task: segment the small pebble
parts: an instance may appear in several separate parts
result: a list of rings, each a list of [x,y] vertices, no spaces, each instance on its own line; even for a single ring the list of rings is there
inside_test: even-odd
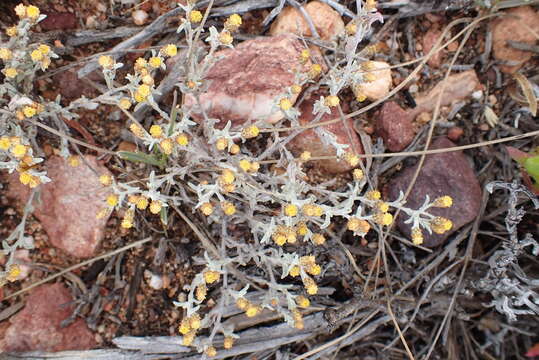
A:
[[[146,11],[142,10],[137,10],[132,13],[132,17],[135,24],[140,26],[141,25],[145,24],[148,18],[148,14]]]

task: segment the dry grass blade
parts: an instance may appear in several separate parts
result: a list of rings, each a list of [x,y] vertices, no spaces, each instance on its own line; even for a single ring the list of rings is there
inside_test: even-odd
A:
[[[536,116],[537,112],[537,100],[534,93],[532,85],[526,77],[520,73],[515,73],[513,76],[521,88],[525,97],[528,102],[530,111],[533,116]]]

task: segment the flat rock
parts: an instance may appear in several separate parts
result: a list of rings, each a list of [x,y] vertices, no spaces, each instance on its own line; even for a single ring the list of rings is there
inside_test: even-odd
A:
[[[219,126],[224,126],[229,119],[235,127],[249,121],[263,120],[271,123],[275,123],[284,117],[283,113],[273,106],[277,97],[285,92],[294,82],[293,69],[307,71],[312,64],[309,60],[302,67],[299,58],[304,45],[292,35],[279,35],[274,37],[262,37],[242,42],[233,49],[224,49],[215,54],[223,58],[216,62],[207,73],[206,79],[209,83],[208,89],[200,95],[200,102],[208,117],[220,120]],[[193,110],[193,115],[200,120],[202,117],[194,96],[188,93],[185,98],[185,107]],[[294,103],[297,98],[296,94],[290,99]]]
[[[460,101],[466,99],[471,96],[474,91],[483,89],[474,70],[469,70],[463,72],[450,75],[445,81],[443,80],[434,86],[431,90],[419,95],[415,100],[416,102],[416,107],[410,110],[409,113],[412,118],[416,118],[420,113],[429,113],[434,110],[438,96],[443,91],[440,107],[451,105],[454,102]]]
[[[41,194],[40,203],[36,204],[34,214],[39,220],[47,233],[51,244],[73,256],[84,258],[93,256],[103,238],[105,226],[108,218],[97,219],[96,214],[106,206],[105,199],[108,191],[99,183],[99,175],[110,174],[107,168],[98,163],[95,156],[85,156],[87,163],[98,173],[93,172],[81,159],[81,165],[72,168],[63,158],[56,156],[49,158],[45,163],[47,175],[53,181],[40,186]],[[20,183],[17,176],[10,176],[10,195],[25,204],[30,194],[30,189]]]
[[[369,100],[374,101],[384,98],[389,92],[393,84],[392,80],[392,76],[390,66],[387,62],[379,61],[371,61],[374,67],[375,68],[369,72],[375,75],[376,79],[371,82],[366,82],[353,87],[353,91],[356,96],[361,95],[366,96]]]
[[[414,140],[414,128],[411,116],[396,103],[397,102],[389,101],[384,103],[380,111],[375,116],[375,133],[382,138],[387,149],[392,152],[398,152],[403,150]]]
[[[430,247],[441,245],[454,232],[477,217],[479,212],[482,194],[481,187],[469,162],[463,152],[458,151],[429,155],[427,156],[414,186],[407,200],[406,206],[413,209],[417,209],[423,205],[427,194],[433,199],[446,195],[453,197],[453,205],[448,208],[431,208],[428,213],[447,218],[454,222],[451,230],[441,235],[424,231],[424,245]],[[417,168],[416,165],[405,169],[389,182],[386,188],[386,192],[388,200],[396,200],[401,191],[405,192]],[[444,136],[434,140],[430,149],[450,148],[456,145]],[[397,219],[397,226],[402,233],[409,238],[411,234],[411,225],[403,223],[408,218],[401,215]]]
[[[336,156],[336,151],[333,146],[324,144],[315,130],[311,128],[303,131],[295,137],[286,146],[298,157],[303,151],[309,151],[312,157],[323,156]],[[344,144],[349,145],[348,151],[358,154],[363,154],[364,150],[359,137],[355,131],[352,124],[352,119],[345,119],[347,120],[320,127],[335,136],[339,144]],[[346,172],[354,168],[343,160],[331,159],[312,162],[324,172],[331,174]],[[304,100],[299,107],[301,114],[298,119],[301,125],[305,125],[313,122],[316,117],[312,112],[314,103],[320,96],[314,93],[310,98]],[[340,117],[337,108],[332,108],[332,113],[323,115],[319,121],[321,122]]]
[[[426,56],[434,46],[436,42],[441,37],[442,33],[438,28],[432,27],[426,32],[422,39],[423,52]],[[443,55],[442,50],[440,50],[432,55],[432,56],[427,62],[428,65],[434,68],[440,67]]]
[[[534,45],[537,39],[528,28],[531,28],[534,32],[539,32],[539,13],[529,6],[522,6],[503,11],[506,16],[493,19],[490,24],[492,33],[493,45],[493,54],[496,59],[508,64],[499,66],[502,72],[509,73],[514,73],[534,55],[530,52],[518,50],[508,44],[508,40]]]
[[[319,1],[312,1],[303,6],[303,8],[310,18],[320,38],[324,40],[331,40],[344,31],[345,26],[340,14],[328,5]],[[291,6],[287,6],[281,11],[279,15],[273,23],[270,29],[270,35],[276,35],[290,33],[311,38],[313,35],[306,19],[299,10]]]
[[[67,12],[53,12],[49,13],[46,13],[47,17],[38,24],[42,29],[46,31],[55,30],[64,30],[73,29],[77,28],[77,19],[75,14]]]
[[[78,319],[66,327],[61,328],[61,322],[69,317],[74,309],[74,305],[66,305],[73,300],[67,288],[59,283],[42,285],[32,290],[27,299],[24,309],[6,321],[0,324],[3,334],[0,341],[0,352],[15,352],[40,351],[55,352],[69,350],[85,350],[90,349],[96,345],[94,335],[88,328],[83,319]]]

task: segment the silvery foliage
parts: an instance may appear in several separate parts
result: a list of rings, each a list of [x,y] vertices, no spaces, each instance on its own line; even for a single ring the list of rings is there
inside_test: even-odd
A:
[[[488,261],[489,269],[485,277],[474,284],[476,288],[482,291],[490,292],[493,298],[486,306],[495,307],[497,311],[505,315],[509,321],[517,320],[517,315],[539,315],[539,292],[539,279],[532,279],[523,271],[518,262],[518,258],[530,247],[533,255],[537,256],[539,252],[539,245],[529,232],[520,239],[516,228],[526,213],[523,207],[517,209],[518,195],[523,194],[532,200],[535,209],[539,209],[539,199],[525,187],[517,182],[507,183],[497,181],[487,184],[486,189],[491,193],[496,189],[504,189],[509,191],[508,210],[505,221],[509,238],[502,242],[502,249],[495,252]]]

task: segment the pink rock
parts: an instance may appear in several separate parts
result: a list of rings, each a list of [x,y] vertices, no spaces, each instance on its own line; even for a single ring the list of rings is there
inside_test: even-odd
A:
[[[294,69],[307,71],[311,65],[310,60],[302,66],[299,60],[301,52],[304,48],[303,44],[291,35],[281,35],[273,37],[262,37],[242,42],[233,49],[225,49],[215,54],[223,58],[211,67],[206,77],[209,84],[208,90],[200,95],[200,101],[208,117],[219,119],[221,128],[230,120],[235,127],[248,121],[263,120],[272,123],[278,122],[284,116],[282,112],[273,108],[274,102],[278,95],[285,93],[287,88],[294,83]],[[202,118],[194,96],[188,93],[185,98],[185,107],[193,109],[195,117]],[[292,102],[296,102],[297,94],[291,98]]]
[[[340,15],[328,5],[319,1],[312,1],[303,6],[303,8],[310,18],[320,38],[324,40],[330,40],[334,38],[344,31],[344,23]],[[276,35],[290,33],[296,34],[300,36],[311,37],[313,35],[307,21],[300,11],[290,5],[281,11],[279,15],[270,28],[270,35]]]
[[[294,138],[287,144],[287,148],[298,156],[305,151],[309,151],[312,157],[323,156],[336,156],[336,151],[333,146],[324,144],[319,137],[314,129],[306,129]],[[322,128],[335,135],[338,143],[350,145],[347,151],[357,154],[363,154],[364,150],[358,135],[353,128],[352,119],[348,119],[343,122],[342,121],[328,125],[324,125]],[[315,161],[314,163],[324,171],[331,174],[345,172],[354,168],[343,160],[332,159]],[[314,102],[319,99],[319,94],[313,94],[309,99],[305,99],[299,107],[300,114],[299,121],[302,126],[310,123],[317,117],[312,113]],[[330,120],[339,117],[339,113],[337,108],[333,108],[332,114],[325,114],[321,117],[320,122]]]
[[[75,306],[66,304],[73,300],[67,288],[59,283],[39,286],[31,292],[27,299],[24,309],[6,321],[0,324],[0,328],[4,333],[0,341],[0,352],[11,352],[42,351],[53,352],[69,350],[88,350],[96,345],[93,333],[87,327],[83,319],[78,319],[65,328],[61,328],[61,322],[70,316]]]
[[[396,103],[392,101],[385,102],[380,111],[377,113],[375,123],[375,131],[378,136],[382,137],[385,145],[389,151],[398,152],[406,148],[414,139],[414,132],[412,120],[408,113],[404,110]]]
[[[53,181],[41,186],[41,204],[35,207],[34,215],[39,219],[47,234],[52,245],[63,250],[70,255],[84,258],[93,256],[103,237],[107,218],[97,219],[96,214],[106,206],[105,200],[108,190],[99,183],[99,175],[110,174],[107,168],[98,163],[95,156],[89,156],[85,157],[90,166],[96,171],[97,175],[81,160],[81,165],[72,168],[63,158],[55,155],[45,162],[47,174]],[[25,203],[29,197],[30,189],[20,183],[17,176],[11,176],[10,181],[10,195]]]
[[[430,247],[440,245],[453,233],[466,224],[478,217],[482,196],[481,187],[472,167],[462,151],[435,154],[427,156],[417,179],[407,200],[406,206],[413,209],[421,207],[425,200],[425,196],[429,195],[432,200],[441,196],[448,195],[453,198],[453,205],[448,208],[429,208],[429,213],[447,218],[453,222],[452,230],[441,235],[424,231],[424,245]],[[394,200],[398,198],[400,191],[405,192],[416,170],[417,165],[405,169],[389,182],[386,188],[388,200]],[[430,149],[452,148],[456,145],[445,137],[441,137],[434,140]],[[403,222],[409,218],[401,215],[397,219],[397,225],[400,231],[409,238],[411,234],[411,225]]]
[[[39,24],[42,29],[46,31],[55,30],[64,30],[73,29],[77,28],[77,20],[75,14],[67,12],[55,12],[51,13],[46,13],[47,17],[42,21]]]
[[[445,87],[442,96],[441,103],[441,107],[450,105],[454,102],[463,100],[469,97],[473,92],[482,88],[478,78],[474,70],[469,70],[459,73],[450,75],[445,81]],[[437,98],[442,90],[444,82],[443,80],[425,94],[420,95],[415,99],[417,106],[414,108],[408,111],[411,117],[414,118],[420,114],[426,112],[428,113],[433,111],[436,105]]]
[[[426,56],[434,46],[436,42],[442,34],[440,30],[436,28],[430,28],[424,36],[423,35],[422,41],[423,51]],[[433,54],[431,58],[428,60],[427,64],[432,67],[436,68],[440,67],[443,53],[442,54],[443,49]]]
[[[536,41],[536,36],[527,28],[530,28],[537,33],[539,30],[539,13],[529,6],[523,6],[510,9],[504,12],[507,16],[493,19],[490,24],[493,38],[493,53],[495,58],[503,62],[514,63],[500,66],[501,70],[506,73],[515,73],[525,63],[532,57],[532,53],[515,49],[507,43],[509,40],[534,45]]]

